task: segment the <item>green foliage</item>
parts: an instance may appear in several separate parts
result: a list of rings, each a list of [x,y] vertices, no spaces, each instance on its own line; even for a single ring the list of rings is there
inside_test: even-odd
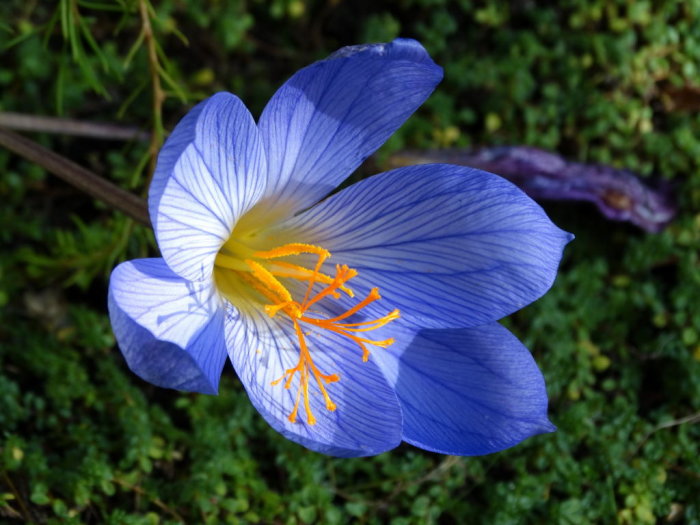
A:
[[[575,160],[606,163],[671,180],[679,197],[681,215],[664,233],[648,236],[626,225],[608,223],[586,204],[546,205],[555,222],[578,237],[568,248],[555,286],[544,298],[505,321],[534,353],[547,379],[556,433],[533,438],[513,449],[482,458],[441,457],[406,446],[371,459],[337,460],[307,451],[273,432],[251,406],[231,369],[226,369],[219,397],[187,395],[152,387],[129,373],[115,345],[106,315],[107,272],[119,260],[156,254],[151,233],[47,175],[40,169],[0,149],[0,439],[0,519],[9,522],[143,524],[194,523],[490,523],[700,523],[700,426],[690,417],[700,412],[700,177],[700,115],[700,4],[697,0],[521,2],[500,0],[339,2],[331,0],[204,0],[58,0],[52,3],[5,0],[0,28],[0,110],[129,124],[154,133],[152,144],[40,135],[40,142],[135,192],[145,192],[153,149],[193,102],[221,89],[233,90],[257,113],[282,81],[300,67],[343,45],[410,35],[420,39],[445,69],[445,80],[431,98],[379,154],[379,161],[395,149],[524,143],[556,150]]]

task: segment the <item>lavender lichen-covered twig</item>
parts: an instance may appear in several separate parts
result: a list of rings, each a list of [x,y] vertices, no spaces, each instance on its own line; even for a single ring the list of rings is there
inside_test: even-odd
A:
[[[475,151],[458,149],[423,151],[401,151],[391,156],[388,162],[391,168],[421,163],[443,163],[465,165],[499,174],[517,185],[534,199],[581,200],[593,202],[607,218],[632,223],[648,232],[659,232],[675,217],[676,209],[669,189],[654,189],[643,183],[633,172],[601,165],[570,162],[555,154],[529,146],[504,146],[484,148]]]

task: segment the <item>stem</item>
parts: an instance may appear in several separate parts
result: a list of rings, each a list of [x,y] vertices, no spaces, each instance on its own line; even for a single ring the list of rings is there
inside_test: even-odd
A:
[[[0,128],[0,145],[28,160],[42,167],[82,191],[112,207],[123,212],[128,216],[147,226],[151,226],[147,205],[145,200],[119,187],[66,158],[61,156],[31,140],[8,130]]]
[[[688,423],[693,424],[700,423],[700,412],[677,419],[656,425],[656,426],[645,434],[640,442],[629,456],[634,456],[650,437],[653,434],[663,429],[670,428]]]
[[[159,70],[160,66],[157,53],[155,37],[154,37],[147,0],[139,0],[139,9],[141,18],[143,38],[147,48],[149,68],[152,86],[153,110],[153,127],[149,150],[150,157],[149,182],[155,170],[157,155],[163,140],[162,111],[162,106],[166,96],[161,86]]]
[[[123,126],[106,123],[100,123],[86,122],[74,119],[31,115],[9,112],[0,112],[0,127],[25,131],[54,133],[111,140],[149,140],[151,135],[134,127]]]
[[[169,514],[178,521],[185,524],[184,518],[178,514],[175,510],[166,505],[163,501],[156,496],[150,494],[138,485],[134,485],[118,478],[112,478],[114,482],[123,487],[134,492],[139,495],[147,497],[152,503],[162,510]]]
[[[32,521],[32,517],[26,505],[19,492],[12,481],[7,472],[3,471],[2,474],[4,479],[7,483],[10,489],[20,506],[23,519],[28,523]]]

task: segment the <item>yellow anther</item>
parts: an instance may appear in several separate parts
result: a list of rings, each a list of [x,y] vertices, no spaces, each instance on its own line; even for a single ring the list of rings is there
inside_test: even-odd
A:
[[[330,257],[331,254],[325,249],[314,245],[301,243],[290,243],[270,250],[254,252],[253,256],[262,259],[272,259],[294,255],[308,254],[317,255],[325,260]]]
[[[245,262],[250,268],[253,274],[273,295],[277,297],[277,303],[291,303],[293,300],[290,293],[275,277],[272,273],[256,261],[246,259]]]

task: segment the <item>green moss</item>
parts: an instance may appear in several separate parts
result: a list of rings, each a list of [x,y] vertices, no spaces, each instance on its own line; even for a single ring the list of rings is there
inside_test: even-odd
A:
[[[118,260],[157,254],[151,234],[29,164],[0,149],[0,459],[0,516],[8,522],[145,524],[202,523],[655,523],[673,517],[685,523],[699,523],[700,427],[688,418],[700,410],[700,308],[698,252],[700,237],[700,118],[698,114],[700,2],[571,0],[538,6],[535,2],[412,0],[395,2],[235,1],[153,1],[153,28],[161,53],[164,129],[171,129],[190,104],[219,89],[233,90],[258,113],[279,84],[296,69],[342,45],[403,35],[419,38],[446,72],[436,93],[387,144],[378,160],[394,149],[526,143],[555,150],[574,160],[607,163],[671,181],[679,198],[680,216],[663,234],[646,235],[626,225],[606,222],[589,205],[546,204],[555,222],[578,236],[567,250],[557,282],[545,297],[506,321],[532,350],[546,377],[556,433],[536,437],[511,450],[481,458],[442,457],[406,446],[372,459],[337,460],[309,452],[274,433],[252,407],[231,369],[226,369],[219,397],[187,395],[150,386],[129,372],[116,348],[106,315],[107,274]],[[141,26],[137,0],[112,3],[84,0],[38,3],[7,0],[0,32],[0,110],[129,124],[142,129],[158,129],[151,100],[152,80],[145,47],[136,44]],[[146,191],[148,144],[36,135],[42,143],[136,192]]]

